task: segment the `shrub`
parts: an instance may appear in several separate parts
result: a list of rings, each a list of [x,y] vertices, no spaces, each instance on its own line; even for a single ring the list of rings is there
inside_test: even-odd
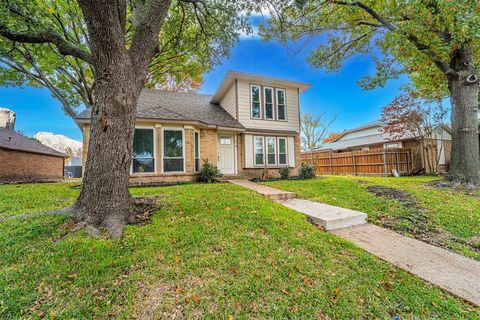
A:
[[[291,168],[289,167],[282,167],[279,171],[279,172],[281,179],[285,179],[284,180],[288,179],[291,171]]]
[[[208,159],[205,159],[198,176],[198,180],[199,182],[203,182],[210,183],[218,181],[218,178],[222,176],[222,175],[219,170],[216,166],[208,162]]]
[[[303,179],[310,179],[315,177],[315,168],[311,165],[307,165],[309,164],[302,163],[299,169],[299,177]]]

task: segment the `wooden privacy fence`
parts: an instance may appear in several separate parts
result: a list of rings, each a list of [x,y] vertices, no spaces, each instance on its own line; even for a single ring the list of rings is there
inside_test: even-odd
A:
[[[362,151],[341,152],[325,151],[315,151],[303,152],[301,156],[302,162],[309,164],[314,166],[317,174],[330,175],[379,175],[385,176],[392,175],[394,168],[400,175],[408,175],[412,173],[413,169],[413,155],[410,149],[377,149]]]

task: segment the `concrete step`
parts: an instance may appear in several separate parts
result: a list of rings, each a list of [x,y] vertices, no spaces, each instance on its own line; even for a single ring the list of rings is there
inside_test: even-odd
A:
[[[277,201],[284,201],[295,198],[295,193],[281,190],[263,185],[252,182],[248,180],[228,180],[228,182],[237,185],[244,187],[259,193],[264,196],[270,199]]]
[[[301,199],[290,199],[290,200],[280,202],[284,205],[292,209],[303,213],[310,217],[314,223],[321,226],[326,230],[333,230],[357,225],[366,224],[367,214],[362,212],[338,207]]]

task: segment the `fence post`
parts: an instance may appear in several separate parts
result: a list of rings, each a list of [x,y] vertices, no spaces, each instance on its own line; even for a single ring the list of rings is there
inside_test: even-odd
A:
[[[384,176],[387,176],[387,164],[386,153],[385,149],[386,151],[385,147],[383,150],[383,154],[384,170]]]
[[[357,176],[356,161],[355,153],[354,152],[352,153],[353,159],[354,175],[355,176]]]
[[[332,168],[332,151],[330,148],[329,157],[329,161],[330,171],[330,175],[334,174],[333,173]]]
[[[398,153],[398,148],[396,148],[396,165],[398,174],[400,174],[400,170],[401,172],[400,167]]]

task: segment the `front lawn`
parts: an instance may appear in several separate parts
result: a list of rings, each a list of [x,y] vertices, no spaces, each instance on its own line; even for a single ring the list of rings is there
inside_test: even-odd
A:
[[[295,192],[299,197],[361,211],[368,214],[370,222],[390,228],[399,232],[439,246],[445,247],[480,261],[480,194],[468,194],[450,189],[442,189],[431,186],[427,183],[439,178],[425,177],[403,177],[397,178],[338,176],[325,176],[310,180],[298,180],[267,182],[268,185],[282,189]],[[400,190],[407,199],[401,198],[397,199],[368,191],[380,187],[380,191],[393,191]]]
[[[193,184],[180,186],[131,189],[134,195],[163,195],[162,207],[148,225],[127,227],[123,239],[118,241],[91,238],[83,232],[64,235],[70,224],[66,217],[50,216],[0,221],[0,318],[150,318],[220,318],[227,319],[250,318],[328,318],[332,319],[385,318],[439,318],[480,319],[479,310],[405,272],[378,259],[349,243],[310,224],[303,215],[268,200],[250,191],[228,184],[203,185]],[[74,184],[44,184],[36,185],[0,186],[0,208],[3,216],[58,208],[72,203],[79,190]]]

